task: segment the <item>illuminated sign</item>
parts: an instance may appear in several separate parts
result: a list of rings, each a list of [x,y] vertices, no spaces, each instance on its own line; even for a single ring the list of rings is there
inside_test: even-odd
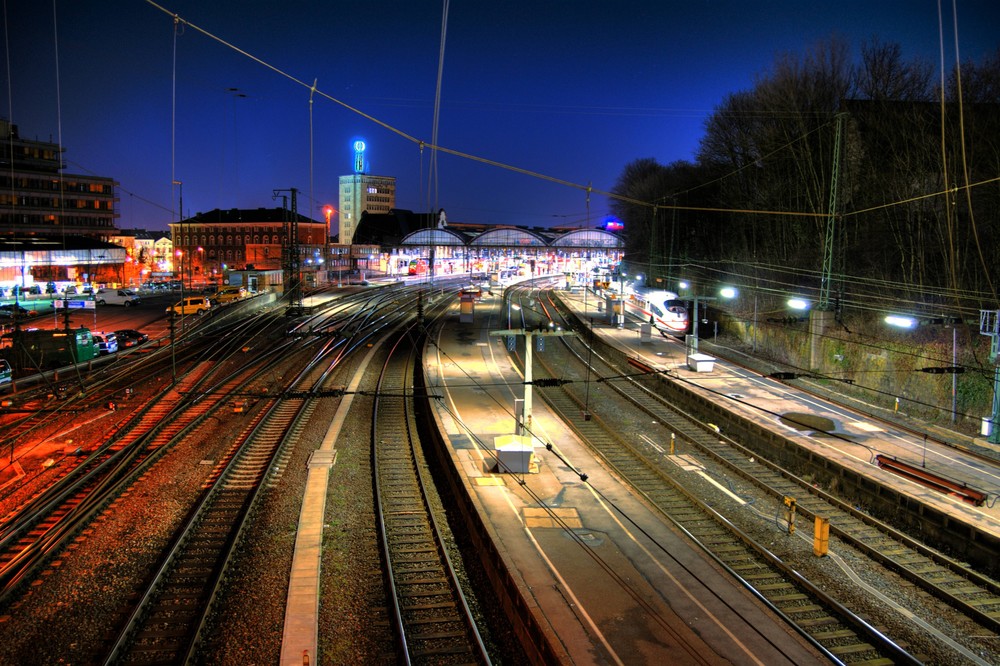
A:
[[[605,220],[604,225],[605,230],[610,231],[621,231],[624,227],[623,223],[618,219],[612,216],[608,216]]]
[[[353,145],[354,151],[354,169],[355,173],[360,174],[364,173],[365,159],[364,153],[366,148],[366,143],[362,140],[356,140]]]

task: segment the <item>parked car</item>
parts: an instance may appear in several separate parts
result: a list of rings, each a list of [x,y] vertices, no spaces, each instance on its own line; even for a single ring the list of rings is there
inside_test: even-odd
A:
[[[183,315],[201,315],[207,312],[211,309],[211,304],[207,298],[203,296],[191,296],[179,301],[166,309],[166,314]]]
[[[132,329],[116,330],[115,333],[117,337],[119,348],[128,348],[137,346],[147,342],[149,338],[147,334]]]
[[[37,311],[27,309],[17,304],[12,303],[10,304],[4,304],[0,305],[0,317],[14,318],[15,314],[19,317],[27,317],[37,315]]]
[[[42,292],[40,285],[35,284],[27,286],[15,285],[12,289],[12,295],[24,297],[31,295],[40,295]]]
[[[116,290],[106,289],[99,289],[94,296],[96,303],[100,305],[110,304],[121,305],[127,307],[140,304],[140,297],[134,292],[128,289],[120,289]]]
[[[74,285],[68,285],[64,288],[63,292],[65,296],[78,295],[78,288]]]
[[[225,286],[218,290],[211,299],[220,304],[230,303],[231,302],[241,300],[246,297],[246,291],[243,287],[237,286]]]
[[[106,355],[118,352],[118,343],[116,333],[94,333],[93,336],[94,343],[97,348],[100,355]]]

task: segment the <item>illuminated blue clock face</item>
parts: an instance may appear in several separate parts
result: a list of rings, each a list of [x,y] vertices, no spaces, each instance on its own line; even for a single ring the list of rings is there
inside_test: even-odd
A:
[[[365,170],[364,168],[365,164],[364,153],[366,146],[365,142],[362,140],[356,140],[353,145],[355,151],[354,158],[354,167],[355,173],[362,174]]]

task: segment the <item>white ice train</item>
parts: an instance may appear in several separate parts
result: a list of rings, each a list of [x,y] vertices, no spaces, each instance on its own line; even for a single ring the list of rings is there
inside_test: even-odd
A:
[[[689,315],[686,301],[679,300],[677,293],[638,286],[626,286],[624,300],[626,311],[645,322],[649,322],[663,334],[681,337],[687,333],[689,325]]]

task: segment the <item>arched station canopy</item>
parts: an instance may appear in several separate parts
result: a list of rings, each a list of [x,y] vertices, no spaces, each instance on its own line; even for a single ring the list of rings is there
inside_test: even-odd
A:
[[[404,246],[436,246],[440,247],[451,246],[463,247],[469,244],[469,239],[462,233],[444,227],[442,228],[434,228],[420,229],[409,234],[404,237],[400,243]]]
[[[498,227],[484,232],[471,239],[470,247],[546,247],[549,240],[540,233],[512,227]]]
[[[578,229],[560,233],[544,230],[533,230],[511,227],[497,227],[475,235],[465,234],[446,227],[422,229],[411,233],[403,238],[401,244],[405,246],[422,246],[453,247],[466,246],[470,248],[522,248],[526,247],[560,249],[622,249],[625,245],[619,236],[601,229]]]
[[[567,232],[553,239],[550,245],[555,248],[592,248],[619,249],[625,247],[622,239],[617,235],[601,229],[581,229]]]

